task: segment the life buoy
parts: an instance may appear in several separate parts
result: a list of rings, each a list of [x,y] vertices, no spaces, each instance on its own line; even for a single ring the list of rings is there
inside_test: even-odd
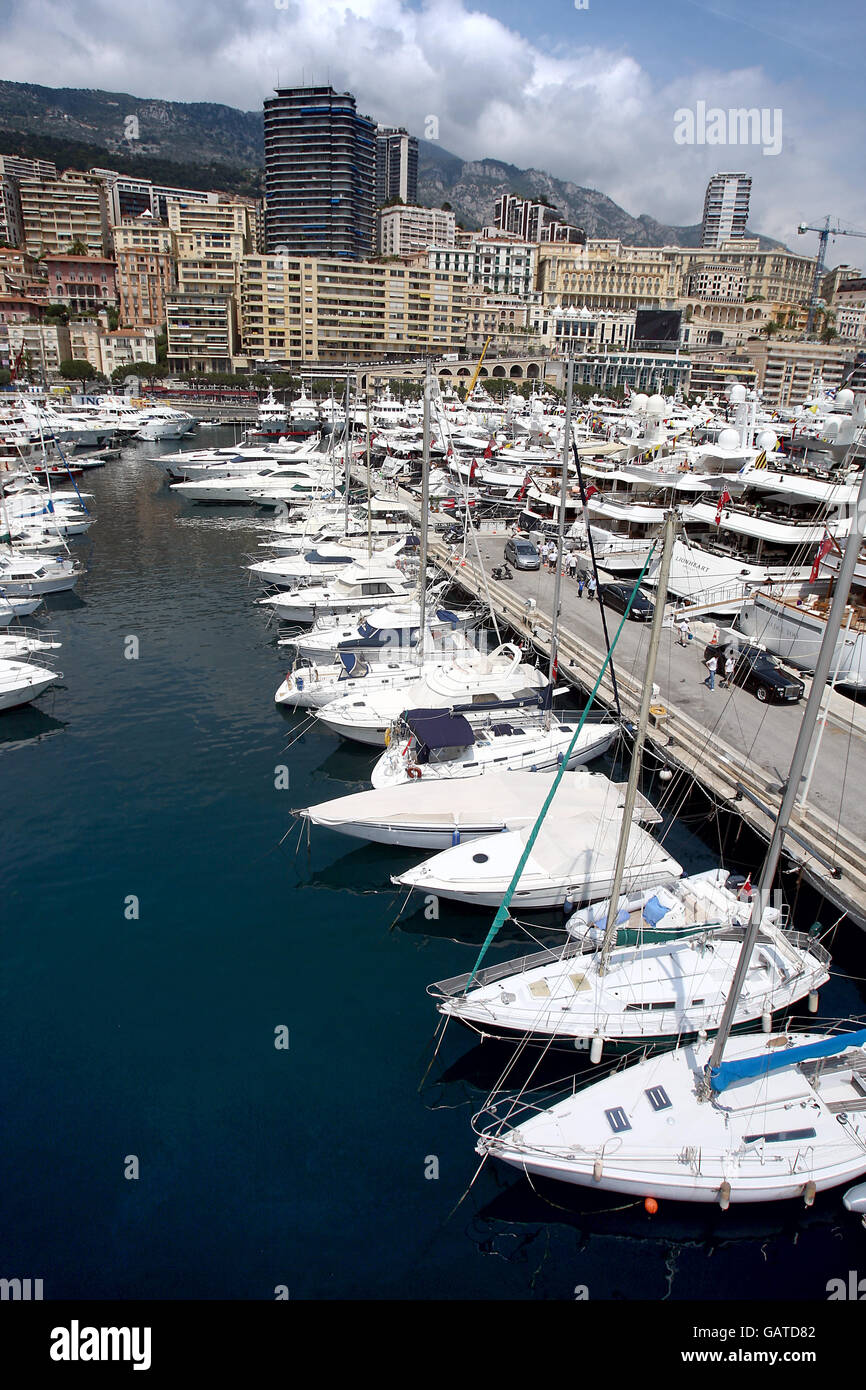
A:
[[[407,775],[410,781],[420,779],[422,775],[421,768],[413,763],[407,770]]]

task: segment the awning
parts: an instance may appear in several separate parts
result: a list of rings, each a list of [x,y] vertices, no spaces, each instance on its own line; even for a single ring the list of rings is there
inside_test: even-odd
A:
[[[464,747],[471,746],[475,740],[472,727],[464,716],[445,710],[427,708],[406,711],[403,716],[403,722],[419,743],[431,750],[447,747]]]
[[[759,1056],[723,1063],[710,1071],[710,1079],[713,1089],[718,1092],[739,1081],[753,1078],[794,1065],[809,1059],[838,1054],[852,1047],[866,1046],[866,1029],[834,1036],[817,1043],[798,1047],[781,1049],[772,1053],[767,1052]]]

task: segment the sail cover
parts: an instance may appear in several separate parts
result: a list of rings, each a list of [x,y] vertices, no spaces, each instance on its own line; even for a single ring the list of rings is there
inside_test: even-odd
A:
[[[840,1053],[849,1048],[866,1045],[866,1029],[833,1036],[817,1043],[765,1053],[760,1056],[723,1063],[710,1071],[710,1080],[714,1090],[720,1092],[736,1082],[756,1077],[789,1067],[802,1061]]]

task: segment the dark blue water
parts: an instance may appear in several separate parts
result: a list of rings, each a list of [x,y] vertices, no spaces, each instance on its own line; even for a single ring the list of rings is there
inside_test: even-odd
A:
[[[794,1205],[725,1214],[672,1205],[654,1218],[610,1195],[538,1187],[487,1165],[464,1199],[476,1167],[470,1123],[510,1052],[449,1029],[434,1059],[435,1013],[424,989],[429,982],[469,968],[490,916],[444,907],[437,923],[411,908],[393,925],[402,904],[387,876],[415,859],[322,833],[300,843],[289,810],[363,784],[372,758],[281,714],[272,701],[285,666],[241,568],[259,537],[252,513],[195,509],[170,496],[161,470],[145,461],[159,446],[137,445],[87,481],[99,522],[76,548],[89,565],[76,599],[55,599],[42,623],[61,630],[63,683],[31,709],[0,716],[0,773],[3,790],[1,1184],[4,1215],[0,1276],[43,1278],[46,1297],[270,1299],[281,1284],[296,1298],[568,1298],[583,1284],[592,1298],[823,1297],[826,1281],[856,1267],[862,1229],[831,1193],[808,1212]],[[715,832],[699,810],[670,842],[691,867],[709,867]],[[830,1014],[864,1008],[857,986],[838,982],[825,991]],[[837,938],[845,968],[857,973],[859,936]],[[291,788],[276,790],[275,770],[289,767]],[[287,1051],[273,1046],[279,1027],[290,1030]],[[123,655],[134,635],[139,659]],[[137,1158],[139,1178],[123,1176]]]

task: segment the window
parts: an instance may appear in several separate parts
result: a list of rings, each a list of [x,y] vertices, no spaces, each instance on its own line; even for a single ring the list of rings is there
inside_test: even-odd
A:
[[[630,1123],[622,1107],[605,1110],[605,1114],[612,1131],[615,1133],[621,1133],[631,1129]]]
[[[671,1107],[672,1103],[666,1092],[662,1086],[658,1086],[647,1089],[645,1092],[654,1111],[658,1112]]]

